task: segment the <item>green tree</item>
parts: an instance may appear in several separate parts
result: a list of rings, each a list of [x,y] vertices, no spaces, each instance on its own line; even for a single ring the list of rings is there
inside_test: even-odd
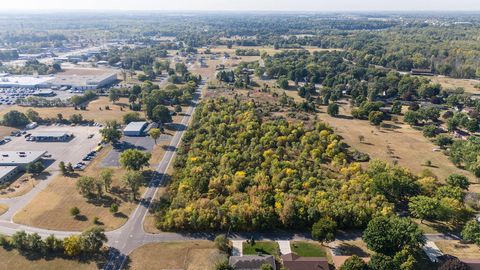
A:
[[[104,168],[100,173],[100,180],[103,184],[106,192],[107,192],[110,190],[113,179],[113,170],[109,168]]]
[[[158,123],[168,123],[172,122],[172,118],[169,109],[163,105],[158,105],[153,109],[152,113],[152,117],[151,120]]]
[[[111,89],[109,92],[109,100],[113,103],[115,104],[116,101],[120,100],[120,94],[118,90],[116,89]]]
[[[450,175],[449,175],[446,181],[448,185],[455,187],[458,187],[464,190],[468,190],[470,185],[470,181],[469,180],[466,176],[458,174],[452,174]]]
[[[383,112],[379,111],[371,111],[368,116],[368,121],[369,119],[370,123],[377,126],[381,124],[383,120],[384,116]]]
[[[367,265],[361,258],[356,255],[353,255],[345,261],[343,265],[338,269],[341,270],[368,270],[368,266]]]
[[[11,245],[15,247],[16,249],[21,250],[25,250],[28,246],[28,244],[27,235],[25,231],[19,231],[12,235],[11,240]]]
[[[415,111],[407,111],[404,115],[404,121],[410,125],[413,126],[418,124],[419,118],[418,113]]]
[[[119,208],[117,204],[113,203],[113,205],[112,203],[110,207],[110,211],[112,214],[116,214],[118,212]]]
[[[424,196],[417,196],[411,198],[409,204],[409,209],[411,214],[415,217],[420,219],[422,224],[424,220],[428,220],[435,219],[438,215],[438,209],[440,205],[438,199]]]
[[[406,247],[417,249],[425,244],[425,238],[422,232],[416,224],[407,218],[402,218],[395,216],[388,217],[380,216],[381,217],[376,217],[369,222],[367,227],[363,233],[363,239],[369,248],[373,251],[387,255],[394,255]]]
[[[93,254],[97,254],[106,242],[107,242],[107,238],[105,234],[104,229],[100,227],[93,227],[86,230],[80,235],[82,251],[88,253]]]
[[[377,253],[373,255],[372,255],[371,259],[368,264],[368,266],[369,270],[393,270],[397,269],[392,258],[388,256],[381,254]]]
[[[77,189],[80,194],[84,196],[89,196],[95,193],[96,187],[96,179],[92,177],[86,176],[82,176],[77,180],[76,187]]]
[[[273,267],[269,264],[265,264],[261,265],[261,266],[260,270],[273,270]]]
[[[157,144],[157,140],[158,140],[161,134],[161,132],[159,128],[153,128],[148,131],[148,134],[153,140],[154,138],[155,144]]]
[[[26,167],[26,171],[29,173],[34,174],[38,174],[44,171],[45,167],[41,161],[36,161],[38,162],[33,162],[28,164]]]
[[[436,136],[437,131],[437,127],[434,125],[427,125],[423,127],[423,134],[425,137],[432,138]]]
[[[328,105],[327,109],[327,113],[332,116],[335,117],[339,114],[339,105],[336,103],[332,103]]]
[[[128,124],[132,122],[136,122],[142,120],[142,119],[139,113],[137,112],[129,112],[123,116],[123,120],[124,124]]]
[[[34,122],[41,122],[42,120],[42,119],[37,111],[35,111],[32,109],[28,109],[26,113],[27,118],[31,121]]]
[[[125,151],[120,155],[120,164],[125,168],[129,170],[133,170],[138,171],[145,167],[149,165],[149,161],[151,157],[151,153],[145,152],[135,149],[129,149]]]
[[[13,127],[19,127],[27,125],[30,122],[25,114],[16,110],[14,110],[7,112],[3,117],[3,125]]]
[[[235,268],[229,265],[228,261],[222,261],[218,263],[215,266],[215,270],[235,270]]]
[[[69,120],[70,122],[75,124],[79,124],[83,122],[83,118],[82,114],[72,114],[69,118]]]
[[[461,235],[464,240],[467,241],[475,243],[480,246],[480,225],[476,220],[472,220],[468,222],[467,222],[463,228]]]
[[[59,164],[59,168],[62,173],[62,175],[66,175],[68,173],[67,168],[64,161],[61,161]]]
[[[323,244],[325,242],[330,242],[335,240],[335,235],[337,228],[337,223],[331,219],[329,218],[322,218],[316,222],[312,227],[312,238],[315,240],[319,241]]]
[[[225,234],[221,234],[221,235],[216,236],[214,241],[216,248],[223,252],[228,254],[230,251],[230,244],[228,239]]]
[[[70,210],[71,217],[72,216],[77,217],[80,213],[80,209],[77,207],[72,207]]]
[[[122,136],[122,134],[120,130],[118,130],[119,126],[117,122],[115,121],[109,121],[104,128],[99,131],[102,135],[104,141],[108,143],[116,143]]]
[[[136,200],[136,197],[140,188],[140,187],[144,181],[144,178],[141,172],[135,171],[128,171],[123,177],[122,179],[125,186],[130,189],[132,197],[132,200]]]
[[[289,82],[287,78],[283,76],[281,76],[277,81],[278,86],[283,89],[287,90],[289,87]]]

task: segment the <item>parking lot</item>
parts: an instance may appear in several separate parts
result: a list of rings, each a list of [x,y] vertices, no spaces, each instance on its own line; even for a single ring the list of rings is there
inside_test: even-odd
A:
[[[120,166],[119,160],[120,154],[124,151],[128,149],[137,149],[143,151],[151,152],[156,144],[153,139],[147,136],[139,137],[131,137],[125,136],[120,140],[119,144],[114,147],[108,154],[104,159],[101,164],[104,167],[115,167]],[[171,136],[162,134],[157,142],[170,140]]]
[[[46,151],[52,156],[45,159],[51,159],[53,163],[46,170],[57,170],[59,161],[63,161],[66,163],[70,162],[74,165],[79,162],[89,153],[96,148],[101,140],[101,136],[99,132],[100,127],[94,126],[58,126],[52,125],[50,126],[40,126],[32,130],[28,130],[26,134],[33,132],[68,132],[73,134],[73,139],[63,142],[44,142],[26,141],[25,134],[18,137],[10,136],[11,140],[5,144],[0,145],[0,151]]]

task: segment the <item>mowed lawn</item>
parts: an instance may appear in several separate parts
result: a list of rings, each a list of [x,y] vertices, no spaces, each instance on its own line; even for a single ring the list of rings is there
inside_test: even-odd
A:
[[[420,173],[426,169],[430,170],[442,180],[446,179],[451,173],[461,173],[470,177],[470,179],[475,179],[471,173],[459,169],[450,161],[446,155],[441,152],[436,152],[432,150],[438,148],[420,132],[403,123],[385,122],[391,126],[390,128],[378,128],[370,124],[369,121],[355,119],[351,118],[349,102],[344,101],[340,103],[340,117],[331,117],[326,112],[326,107],[321,107],[321,111],[318,115],[319,119],[324,121],[334,128],[335,132],[343,137],[344,141],[353,148],[365,153],[369,154],[372,159],[377,159],[393,163],[396,161],[401,166],[409,169],[414,173]],[[432,166],[428,166],[423,165],[429,160],[432,162]],[[360,142],[360,136],[363,136],[364,140]]]
[[[86,169],[77,176],[73,178],[60,175],[56,176],[48,186],[30,202],[27,206],[14,216],[14,221],[18,223],[42,228],[67,231],[74,230],[76,231],[83,230],[93,225],[93,218],[98,217],[106,230],[112,230],[118,228],[126,222],[130,213],[136,208],[137,203],[129,200],[130,193],[124,191],[121,181],[121,177],[125,174],[125,170],[118,168],[112,168],[114,171],[114,177],[111,192],[105,194],[101,200],[96,199],[91,201],[79,194],[76,188],[76,183],[80,175],[98,177],[101,169],[99,165],[101,161],[112,147],[107,147],[102,151]],[[70,209],[77,206],[80,210],[79,218],[73,218],[70,214]],[[110,213],[110,205],[114,202],[119,206],[119,210],[117,214]],[[146,188],[142,187],[139,193],[142,194]]]
[[[5,250],[4,248],[0,248],[0,270],[20,269],[25,270],[61,270],[65,269],[72,270],[90,270],[101,269],[101,266],[97,265],[97,263],[93,261],[86,262],[74,260],[65,259],[61,258],[49,259],[40,259],[30,260],[21,255],[18,251],[14,249],[10,250]]]
[[[45,108],[27,107],[15,105],[4,109],[0,111],[0,118],[3,118],[4,114],[12,110],[16,110],[21,112],[25,112],[32,109],[38,112],[42,118],[57,118],[58,112],[63,115],[64,119],[68,119],[72,114],[82,114],[84,119],[89,120],[93,120],[96,122],[104,124],[108,121],[112,120],[116,120],[123,123],[123,116],[132,110],[129,109],[127,98],[122,98],[114,104],[109,101],[108,97],[100,97],[89,102],[86,110],[75,110],[74,107],[53,107]],[[106,106],[108,106],[110,110],[105,110]],[[140,113],[143,117],[143,113]]]
[[[133,251],[129,257],[130,260],[126,268],[127,269],[139,270],[174,269],[197,270],[203,270],[214,269],[215,264],[219,262],[227,259],[225,254],[220,253],[220,251],[214,247],[214,243],[210,241],[191,241],[187,242],[156,243],[145,245]]]
[[[326,253],[325,248],[320,245],[321,244],[311,242],[293,241],[292,243],[291,241],[291,246],[292,252],[302,257],[326,257],[327,255],[327,251]]]
[[[250,244],[246,242],[243,243],[243,254],[246,255],[256,255],[259,253],[271,255],[279,255],[280,253],[278,243],[269,241],[255,241],[254,245]]]

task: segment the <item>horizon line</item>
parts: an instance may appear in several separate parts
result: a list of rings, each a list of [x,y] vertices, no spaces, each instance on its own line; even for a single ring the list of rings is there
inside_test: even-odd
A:
[[[151,10],[145,9],[72,9],[18,9],[14,8],[12,9],[8,9],[0,10],[0,14],[12,12],[29,13],[41,13],[50,12],[54,13],[63,12],[80,12],[85,13],[108,12],[112,13],[125,12],[152,13],[182,12],[191,13],[210,13],[221,12],[244,13],[260,13],[264,12],[271,13],[307,13],[311,14],[320,13],[363,13],[367,12],[378,13],[455,13],[479,13],[480,9],[476,10],[469,10],[465,9],[453,10],[432,9],[412,10],[403,9],[393,10],[375,10],[377,9],[369,10],[368,9],[362,10],[290,10],[243,10],[225,9],[199,10],[175,9],[169,10],[155,9]]]

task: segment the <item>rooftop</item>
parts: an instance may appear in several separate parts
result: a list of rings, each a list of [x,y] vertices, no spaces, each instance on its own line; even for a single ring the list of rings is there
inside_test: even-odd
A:
[[[136,132],[141,131],[146,127],[147,123],[148,122],[142,121],[140,122],[132,122],[127,125],[124,130],[125,131],[132,131]]]
[[[0,165],[3,166],[13,166],[17,165],[28,164],[37,160],[41,157],[47,152],[45,151],[0,151]]]
[[[57,137],[70,136],[71,134],[71,133],[63,131],[35,131],[37,132],[32,132],[32,135],[30,136],[37,137]]]
[[[64,71],[57,73],[55,77],[50,82],[51,84],[56,85],[64,85],[85,86],[94,85],[98,84],[108,78],[113,76],[117,76],[118,71],[109,69],[95,69],[80,68],[76,69],[65,69]]]
[[[35,86],[45,84],[54,78],[50,76],[9,76],[7,75],[0,78],[0,87],[4,86],[17,85],[20,87],[25,86]]]
[[[17,166],[0,166],[0,178],[2,178],[7,175],[16,170],[17,168]]]
[[[288,253],[290,254],[282,255],[282,260],[285,267],[289,270],[329,270],[329,265],[327,259],[323,257],[301,257],[292,253]]]
[[[263,256],[249,255],[247,256],[231,256],[229,259],[229,264],[238,270],[243,270],[260,269],[263,264],[268,264],[274,266],[275,266],[275,260],[274,256],[270,255]]]

